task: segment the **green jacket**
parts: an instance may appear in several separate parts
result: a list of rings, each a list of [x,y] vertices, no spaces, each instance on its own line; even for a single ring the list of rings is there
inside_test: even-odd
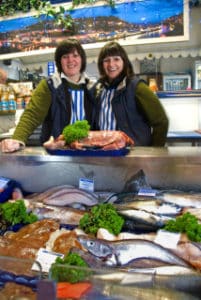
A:
[[[137,85],[136,92],[136,100],[139,107],[145,116],[149,124],[149,125],[152,129],[151,146],[155,146],[157,147],[164,146],[166,142],[167,133],[168,131],[169,121],[164,108],[159,99],[157,95],[151,91],[149,87],[145,84],[145,83],[141,82]]]
[[[52,92],[48,84],[47,79],[43,79],[37,86],[32,95],[31,100],[23,113],[12,137],[14,139],[21,141],[26,144],[29,137],[39,125],[44,124],[48,121],[47,118],[49,118],[50,125],[54,128],[59,126],[64,128],[70,121],[71,109],[69,105],[71,105],[71,97],[70,93],[65,93],[64,98],[62,101],[66,101],[66,103],[70,103],[65,107],[66,111],[63,111],[64,107],[56,107],[57,110],[60,110],[60,114],[66,116],[66,121],[61,119],[59,114],[52,114],[51,111],[53,102],[53,89]],[[65,91],[68,87],[68,86],[73,88],[78,89],[82,86],[86,86],[86,90],[87,88],[88,80],[87,76],[83,75],[79,84],[74,84],[66,81],[62,82],[62,79],[56,73],[51,79],[55,88],[55,91],[59,90],[61,92],[60,86]],[[58,135],[61,134],[61,128],[60,129]],[[45,130],[42,126],[42,134],[44,129]],[[87,106],[87,114],[89,109]],[[86,101],[89,102],[87,98]],[[86,91],[85,94],[86,97]]]
[[[41,125],[45,118],[48,113],[51,103],[51,94],[46,79],[42,79],[35,90],[34,90],[32,95],[31,100],[28,105],[24,111],[16,128],[12,137],[12,138],[23,142],[26,144],[27,141],[29,137],[39,125]]]
[[[152,146],[156,147],[164,146],[166,142],[166,138],[168,130],[168,119],[165,111],[160,101],[155,93],[153,93],[145,82],[136,78],[136,79],[127,83],[125,79],[119,83],[116,90],[113,98],[111,102],[112,104],[112,109],[115,115],[118,129],[123,131],[135,141],[135,146]],[[100,81],[93,86],[91,90],[92,94],[94,97],[96,105],[95,122],[94,129],[99,130],[99,115],[101,107],[101,96],[104,86]]]

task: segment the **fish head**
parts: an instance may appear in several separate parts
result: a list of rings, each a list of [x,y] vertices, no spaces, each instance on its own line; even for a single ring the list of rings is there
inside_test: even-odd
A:
[[[78,236],[78,240],[83,247],[89,251],[89,252],[97,257],[101,258],[105,258],[105,259],[111,256],[113,252],[111,247],[105,242],[103,240],[92,238],[90,238],[86,236]]]

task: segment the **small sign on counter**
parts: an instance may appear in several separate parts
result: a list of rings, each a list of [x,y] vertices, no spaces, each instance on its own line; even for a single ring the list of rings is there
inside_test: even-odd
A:
[[[40,248],[37,254],[36,261],[41,265],[42,271],[43,272],[48,273],[51,266],[55,261],[57,257],[59,257],[63,258],[64,256],[63,254],[50,251],[47,250],[43,248]],[[34,263],[31,270],[38,271],[38,265]]]

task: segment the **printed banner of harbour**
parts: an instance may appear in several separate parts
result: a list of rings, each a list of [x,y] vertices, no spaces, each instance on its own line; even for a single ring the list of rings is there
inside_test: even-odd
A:
[[[112,40],[117,40],[124,45],[163,42],[182,41],[188,39],[189,22],[188,18],[189,10],[187,1],[183,0],[140,0],[122,1],[116,1],[115,7],[111,7],[103,2],[97,2],[93,5],[89,6],[78,7],[73,10],[66,8],[66,18],[69,14],[73,21],[72,26],[68,28],[63,28],[62,26],[55,23],[53,18],[42,15],[39,17],[35,15],[26,15],[10,18],[0,18],[0,55],[38,50],[45,50],[51,48],[55,48],[60,41],[68,37],[74,37],[80,40],[82,44],[92,47],[97,47],[102,43]],[[68,2],[69,7],[72,4]]]

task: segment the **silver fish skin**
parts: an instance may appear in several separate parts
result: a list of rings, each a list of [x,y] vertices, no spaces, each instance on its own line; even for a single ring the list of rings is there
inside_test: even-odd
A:
[[[181,207],[188,207],[201,208],[201,193],[193,193],[175,192],[176,193],[170,192],[163,192],[162,194],[158,196],[159,198],[160,199],[166,202],[175,204]]]
[[[135,200],[137,201],[128,202],[120,204],[114,204],[114,205],[118,211],[123,210],[135,209],[141,210],[158,215],[171,216],[176,216],[181,212],[182,208],[176,205],[171,203],[167,203],[163,201],[153,200]]]
[[[44,199],[53,199],[57,197],[62,196],[63,194],[76,192],[81,194],[85,194],[89,196],[93,196],[91,197],[99,199],[98,198],[98,197],[95,193],[88,191],[78,188],[74,187],[70,187],[66,186],[68,187],[64,187],[56,191]]]
[[[51,195],[51,196],[44,199],[43,202],[44,203],[48,205],[57,206],[66,206],[70,205],[74,203],[78,203],[82,204],[86,206],[93,206],[98,204],[98,197],[94,194],[80,189],[74,188],[72,189],[63,189],[54,194]]]
[[[70,185],[57,185],[59,186],[55,186],[51,187],[44,191],[43,192],[30,194],[28,197],[30,199],[34,199],[32,200],[37,201],[41,202],[48,197],[49,197],[57,192],[62,190],[64,189],[75,188],[74,186]]]
[[[129,262],[139,258],[144,258],[157,259],[162,261],[165,263],[177,265],[182,266],[189,267],[189,264],[184,260],[175,254],[170,250],[163,247],[162,246],[151,241],[139,239],[132,239],[120,241],[109,241],[93,238],[88,238],[90,237],[79,235],[78,240],[84,248],[86,248],[89,252],[98,257],[103,258],[109,265],[123,266],[127,265]]]
[[[82,211],[68,207],[69,208],[64,207],[60,208],[61,207],[44,206],[40,206],[42,207],[36,207],[32,209],[32,212],[36,215],[37,215],[39,219],[52,219],[57,220],[62,224],[79,225],[79,222],[82,217],[83,217],[84,213],[84,211]]]
[[[146,224],[154,225],[160,227],[164,226],[166,223],[168,221],[172,219],[173,219],[173,217],[162,215],[157,215],[153,213],[152,213],[137,209],[121,209],[121,208],[117,210],[119,214],[125,217],[135,220],[139,220],[140,223],[142,223],[142,221]]]

